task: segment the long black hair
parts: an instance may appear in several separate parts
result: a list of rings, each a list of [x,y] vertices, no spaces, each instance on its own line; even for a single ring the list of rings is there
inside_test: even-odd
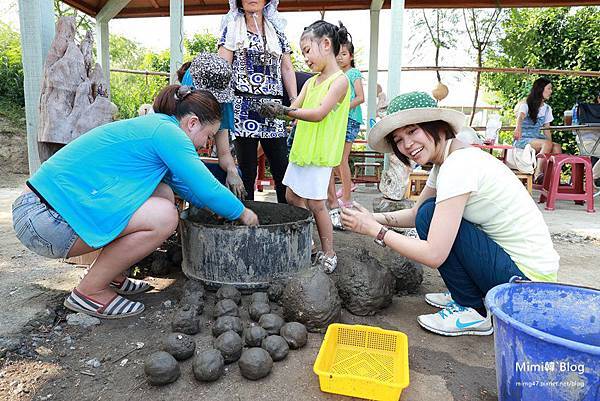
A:
[[[301,39],[309,34],[318,39],[325,37],[329,38],[331,40],[333,51],[336,57],[339,53],[341,45],[346,45],[350,43],[349,34],[344,25],[340,21],[339,26],[337,26],[323,20],[318,20],[305,28],[301,36]]]
[[[551,81],[544,77],[540,77],[534,81],[531,91],[527,97],[526,102],[528,106],[528,115],[533,122],[537,120],[539,109],[541,105],[544,100],[543,96],[544,88],[549,84],[551,84]]]

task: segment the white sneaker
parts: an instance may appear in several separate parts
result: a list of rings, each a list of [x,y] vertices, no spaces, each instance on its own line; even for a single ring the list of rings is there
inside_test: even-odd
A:
[[[334,229],[343,231],[344,229],[341,219],[340,209],[338,208],[334,208],[329,211],[329,213],[332,223],[332,225]]]
[[[449,304],[454,302],[451,296],[449,291],[438,293],[429,293],[425,295],[425,299],[427,303],[435,307],[440,308],[446,308]]]
[[[422,315],[417,317],[418,323],[425,329],[441,335],[449,336],[472,335],[491,335],[493,331],[490,314],[486,317],[481,316],[476,310],[470,307],[463,307],[453,302],[445,308],[434,314]]]

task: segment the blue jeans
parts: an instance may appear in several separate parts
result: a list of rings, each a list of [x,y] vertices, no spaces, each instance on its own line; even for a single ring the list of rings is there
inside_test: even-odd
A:
[[[480,308],[484,306],[483,299],[488,291],[496,285],[507,283],[512,276],[518,276],[525,277],[507,253],[481,230],[472,223],[462,219],[456,238],[447,259],[438,269],[454,301],[464,307]],[[429,198],[421,205],[416,215],[416,228],[420,239],[426,239],[435,209],[435,198]]]
[[[12,207],[13,225],[17,238],[30,250],[42,256],[54,259],[67,257],[69,251],[77,239],[77,235],[68,223],[54,210],[47,207],[46,204],[42,203],[36,194],[32,192],[28,192],[19,196],[14,202]]]

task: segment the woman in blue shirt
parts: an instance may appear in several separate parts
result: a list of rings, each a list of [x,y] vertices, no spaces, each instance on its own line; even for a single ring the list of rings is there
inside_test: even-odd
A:
[[[150,290],[148,283],[127,278],[122,273],[133,264],[149,254],[175,231],[178,221],[178,213],[174,203],[174,192],[197,207],[206,207],[229,220],[239,220],[246,225],[258,225],[257,216],[243,205],[230,191],[218,182],[199,159],[196,149],[203,147],[218,129],[221,115],[218,101],[208,91],[193,91],[187,86],[172,85],[162,90],[152,105],[156,113],[132,119],[113,122],[96,128],[67,145],[42,165],[28,181],[24,193],[13,203],[13,225],[19,239],[29,249],[43,256],[57,258],[77,256],[103,248],[90,270],[65,301],[66,308],[103,318],[118,318],[140,314],[144,308],[143,304],[129,300],[121,296]]]

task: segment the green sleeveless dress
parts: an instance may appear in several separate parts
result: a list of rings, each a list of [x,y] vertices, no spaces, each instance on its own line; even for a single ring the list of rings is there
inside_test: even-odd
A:
[[[289,160],[299,166],[315,166],[334,167],[340,164],[342,157],[348,120],[351,90],[349,85],[343,101],[337,104],[323,120],[319,122],[298,121],[293,144],[290,153]],[[332,75],[320,84],[316,84],[317,75],[306,81],[307,91],[301,108],[311,109],[319,107],[329,91],[332,84],[340,75],[345,75],[342,70]]]

